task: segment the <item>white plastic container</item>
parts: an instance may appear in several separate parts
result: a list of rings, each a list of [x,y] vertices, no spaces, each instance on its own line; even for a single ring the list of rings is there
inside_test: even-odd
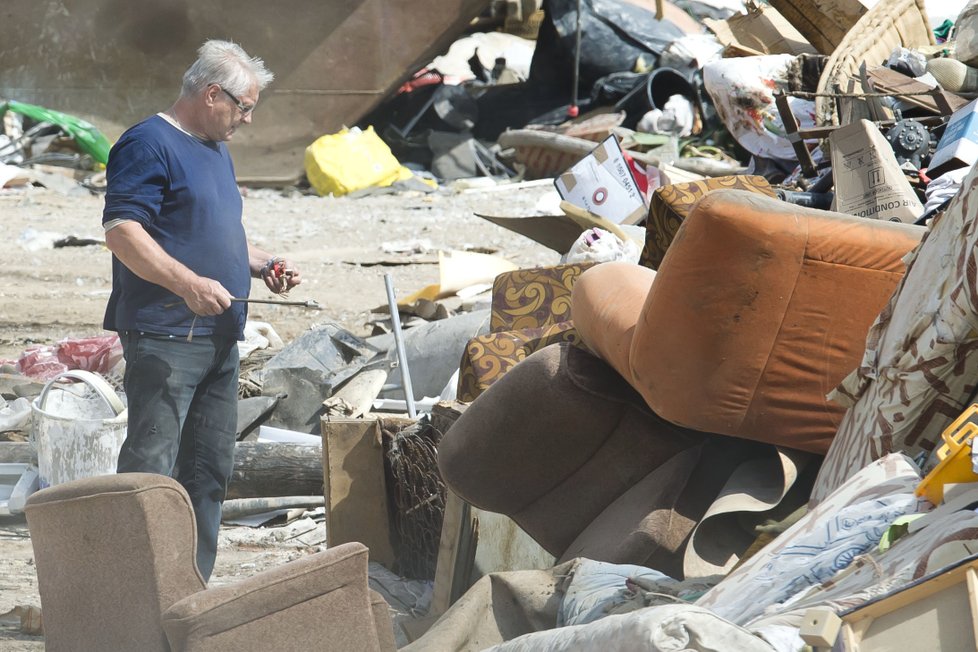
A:
[[[82,478],[115,473],[119,452],[126,436],[127,412],[123,401],[107,382],[96,374],[87,371],[76,370],[65,372],[50,380],[32,404],[31,442],[37,453],[40,488]],[[87,384],[95,393],[94,397],[84,398],[68,389],[54,387],[59,382],[67,377]]]

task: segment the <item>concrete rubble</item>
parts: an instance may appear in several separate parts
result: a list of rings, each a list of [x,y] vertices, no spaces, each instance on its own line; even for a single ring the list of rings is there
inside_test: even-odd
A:
[[[326,309],[317,325],[284,342],[273,323],[252,321],[240,346],[239,422],[234,476],[224,508],[222,547],[282,548],[277,567],[356,541],[370,548],[369,584],[390,605],[394,647],[407,650],[733,649],[790,651],[976,648],[978,453],[971,453],[976,424],[978,211],[968,197],[978,184],[978,0],[659,0],[645,4],[613,0],[498,0],[460,5],[476,19],[439,21],[438,51],[411,46],[430,63],[398,72],[383,95],[346,108],[356,118],[306,139],[302,157],[276,150],[281,170],[269,172],[253,142],[236,154],[261,173],[241,181],[242,192],[286,192],[320,202],[390,195],[414,200],[477,193],[485,207],[469,217],[530,239],[560,256],[556,265],[523,268],[484,242],[459,251],[438,248],[424,232],[411,241],[377,243],[378,268],[425,267],[432,282],[370,307],[360,329],[348,329]],[[94,450],[126,432],[119,338],[93,325],[89,335],[33,345],[0,364],[0,542],[31,539],[22,512],[46,487],[115,472]],[[104,194],[104,165],[119,116],[102,106],[43,106],[44,94],[0,82],[0,198],[42,190],[69,197]],[[43,650],[43,595],[0,616],[0,641]],[[24,252],[105,245],[99,237],[43,231],[41,224],[16,236]],[[525,188],[546,188],[534,211],[516,212],[506,198]],[[296,312],[322,308],[311,298],[287,306]],[[75,433],[72,445],[52,441],[51,430]],[[236,583],[218,567],[214,588]]]

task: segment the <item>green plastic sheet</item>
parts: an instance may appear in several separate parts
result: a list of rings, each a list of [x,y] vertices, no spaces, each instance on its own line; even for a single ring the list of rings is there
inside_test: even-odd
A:
[[[107,163],[111,144],[105,136],[92,124],[79,118],[60,112],[42,107],[11,100],[0,104],[0,116],[9,111],[23,115],[39,122],[46,122],[56,125],[77,142],[80,149],[102,165]]]

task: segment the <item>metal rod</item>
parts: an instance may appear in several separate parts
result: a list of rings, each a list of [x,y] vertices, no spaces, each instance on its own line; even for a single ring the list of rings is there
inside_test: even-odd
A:
[[[229,301],[236,302],[253,303],[277,305],[305,307],[319,310],[323,308],[316,300],[296,301],[246,298],[241,298],[231,297]],[[169,309],[177,306],[188,305],[183,301],[177,301],[163,305],[164,308]]]
[[[318,309],[322,308],[319,303],[313,300],[297,301],[265,299],[241,298],[232,297],[231,302],[237,302],[263,304],[306,307]]]
[[[576,23],[575,53],[573,75],[572,103],[571,105],[572,109],[577,107],[578,97],[579,74],[581,50],[582,32],[582,18],[581,14],[582,8],[582,4],[581,0],[577,0]]]
[[[395,298],[392,277],[388,272],[384,277],[396,348],[400,373],[409,417],[413,419],[417,417],[406,352],[403,340],[397,304]]]

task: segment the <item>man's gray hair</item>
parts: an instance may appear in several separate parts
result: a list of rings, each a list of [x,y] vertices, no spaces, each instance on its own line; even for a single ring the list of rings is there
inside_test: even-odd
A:
[[[267,70],[262,59],[250,57],[240,46],[232,42],[219,40],[208,40],[198,49],[198,58],[184,74],[181,92],[181,96],[190,97],[204,90],[208,85],[216,83],[234,95],[244,95],[256,83],[260,92],[273,80],[273,74]]]

